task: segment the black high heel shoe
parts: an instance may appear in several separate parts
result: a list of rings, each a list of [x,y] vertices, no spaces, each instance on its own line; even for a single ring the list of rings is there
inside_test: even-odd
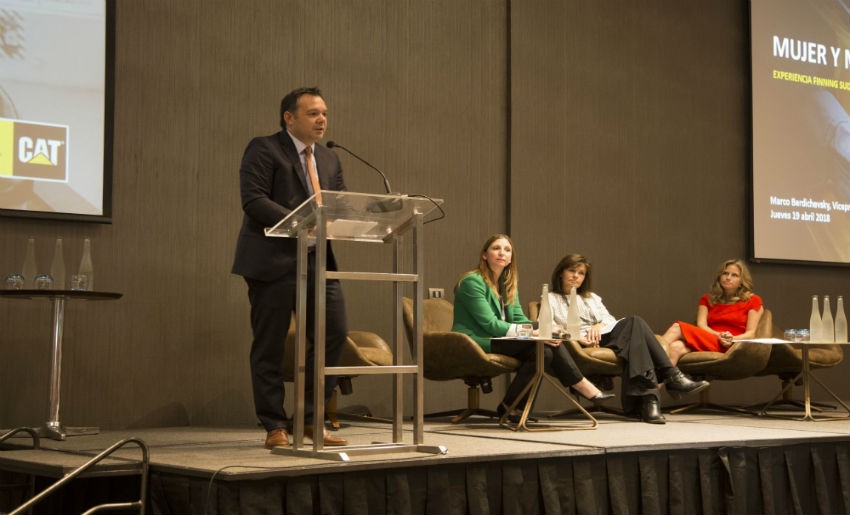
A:
[[[605,393],[601,391],[594,397],[586,397],[573,387],[568,388],[574,396],[582,398],[590,401],[594,404],[598,404],[602,402],[616,397],[615,393]]]
[[[515,410],[506,416],[505,415],[507,412],[507,407],[508,406],[501,402],[497,408],[497,413],[501,422],[502,421],[506,420],[514,424],[519,424],[522,415]],[[537,422],[537,418],[530,416],[527,418],[527,422]]]
[[[604,401],[615,398],[617,396],[613,393],[605,393],[600,391],[600,393],[593,397],[588,399],[594,404],[598,404]]]
[[[515,414],[509,414],[506,418],[506,414],[508,411],[507,407],[504,403],[500,403],[497,409],[497,413],[499,417],[500,421],[504,421],[506,419],[512,423],[517,424],[519,421],[519,416]]]

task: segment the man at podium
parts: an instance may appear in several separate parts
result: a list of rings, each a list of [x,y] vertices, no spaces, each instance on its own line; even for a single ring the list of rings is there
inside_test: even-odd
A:
[[[328,126],[327,107],[318,88],[300,88],[289,93],[282,99],[280,111],[281,132],[252,139],[245,150],[240,167],[240,193],[244,216],[237,243],[232,273],[243,276],[248,286],[253,336],[250,359],[253,392],[256,414],[267,432],[266,448],[289,444],[288,431],[292,425],[284,410],[283,349],[296,299],[297,240],[292,238],[272,238],[264,236],[264,228],[273,226],[315,193],[319,193],[316,200],[321,202],[320,190],[346,190],[341,165],[335,154],[317,142],[323,138]],[[338,280],[326,280],[326,366],[335,366],[348,333],[342,289]],[[307,338],[314,339],[315,297],[314,293],[315,251],[310,247],[308,262]],[[306,361],[305,436],[313,435],[313,356],[310,350]],[[324,446],[347,445],[347,440],[332,435],[324,429]],[[325,400],[329,399],[336,384],[335,377],[327,376],[325,382]],[[328,241],[327,271],[338,269]],[[323,413],[314,423],[323,424]]]

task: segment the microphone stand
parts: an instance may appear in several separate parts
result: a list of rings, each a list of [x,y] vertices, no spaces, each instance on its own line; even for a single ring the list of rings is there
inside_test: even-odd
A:
[[[336,148],[340,148],[380,174],[383,180],[386,194],[396,196],[399,198],[376,200],[367,205],[367,210],[374,213],[381,212],[390,212],[402,209],[403,203],[402,199],[403,195],[399,193],[392,192],[389,182],[385,174],[376,167],[367,161],[345,147],[333,141],[328,141],[326,145],[329,149]]]

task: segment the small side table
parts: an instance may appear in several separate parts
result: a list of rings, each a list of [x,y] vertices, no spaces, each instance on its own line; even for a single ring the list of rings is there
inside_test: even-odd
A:
[[[62,290],[28,290],[0,290],[0,297],[18,299],[49,299],[52,304],[52,352],[51,357],[48,419],[38,432],[41,436],[55,440],[65,440],[67,436],[72,436],[86,434],[96,434],[100,431],[98,427],[73,428],[63,426],[59,419],[62,350],[65,300],[116,300],[122,297],[121,293],[90,291]]]
[[[547,340],[536,338],[530,338],[529,345],[534,344],[536,348],[535,359],[535,374],[502,416],[499,422],[501,426],[506,427],[514,431],[530,431],[582,430],[595,429],[598,425],[598,420],[576,401],[565,387],[556,379],[545,372],[545,357],[544,353]],[[544,379],[550,382],[564,397],[575,405],[581,413],[585,415],[587,421],[568,424],[536,424],[530,428],[527,424],[531,409]],[[522,408],[522,415],[516,424],[510,422],[509,415],[519,404],[527,392],[529,397]]]

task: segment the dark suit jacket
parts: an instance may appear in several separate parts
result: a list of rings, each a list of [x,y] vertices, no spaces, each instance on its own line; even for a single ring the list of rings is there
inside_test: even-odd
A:
[[[278,279],[288,273],[295,273],[297,257],[297,240],[293,238],[273,238],[265,236],[264,229],[274,225],[309,198],[306,172],[302,168],[295,146],[285,130],[272,135],[254,138],[248,145],[244,153],[240,169],[240,189],[242,206],[244,213],[242,226],[238,238],[232,272],[247,278],[268,281]],[[314,152],[321,189],[342,191],[346,189],[339,160],[335,154],[322,145],[315,144]],[[328,244],[327,270],[336,270],[335,260]]]

